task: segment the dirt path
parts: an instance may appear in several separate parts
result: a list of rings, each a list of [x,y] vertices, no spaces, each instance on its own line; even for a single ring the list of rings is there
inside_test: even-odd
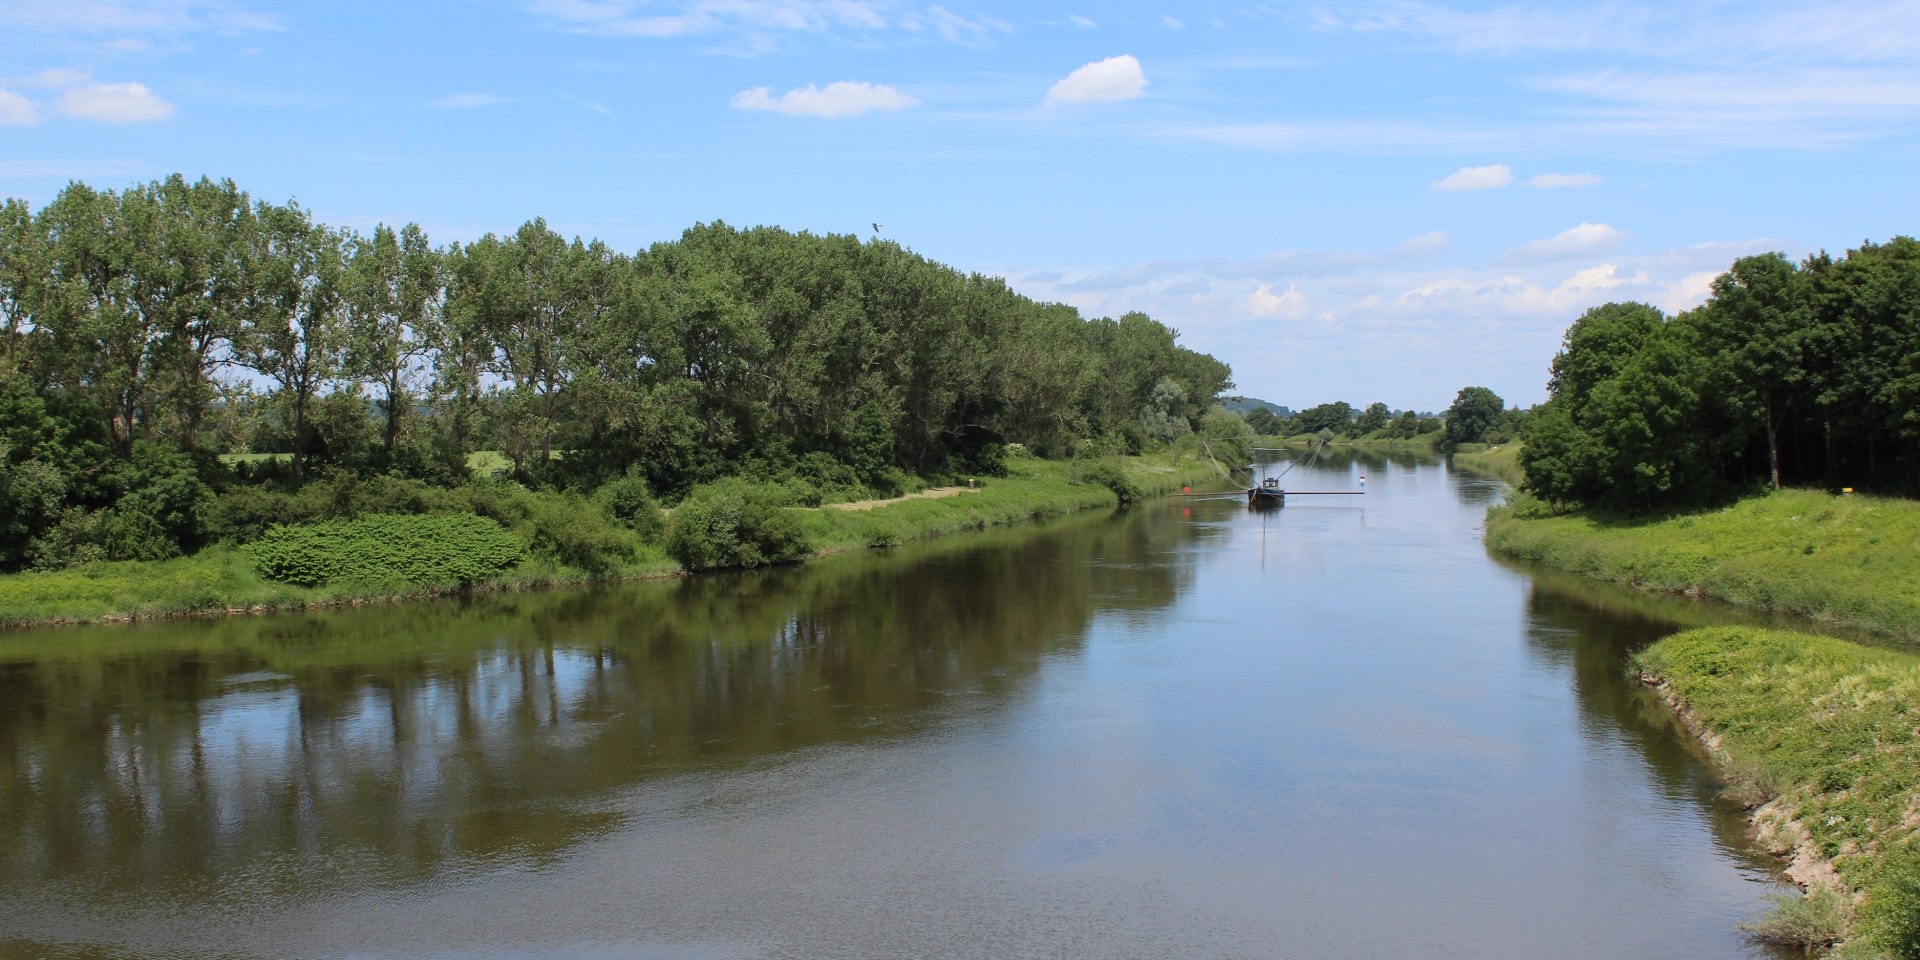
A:
[[[918,499],[934,499],[975,492],[973,488],[963,487],[944,487],[930,489],[896,498],[829,504],[822,505],[822,509],[854,511],[869,510],[888,505]]]

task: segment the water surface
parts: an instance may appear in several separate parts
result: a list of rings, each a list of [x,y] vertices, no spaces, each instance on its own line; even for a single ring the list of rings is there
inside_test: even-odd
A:
[[[1219,957],[1751,957],[1736,929],[1778,887],[1672,719],[1624,677],[1624,655],[1675,627],[1725,616],[1701,604],[1644,602],[1494,562],[1480,546],[1478,523],[1500,486],[1424,457],[1341,459],[1289,480],[1294,489],[1353,489],[1365,473],[1367,497],[1306,499],[1260,514],[1233,500],[1158,502],[1125,512],[754,573],[314,614],[0,634],[0,957]]]

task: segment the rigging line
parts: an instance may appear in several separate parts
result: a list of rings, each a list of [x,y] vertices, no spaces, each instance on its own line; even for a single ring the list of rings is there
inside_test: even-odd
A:
[[[1237,486],[1238,482],[1218,460],[1215,456],[1206,438],[1201,436],[1200,441],[1210,460],[1226,481]],[[1251,483],[1251,472],[1249,472],[1249,486]]]

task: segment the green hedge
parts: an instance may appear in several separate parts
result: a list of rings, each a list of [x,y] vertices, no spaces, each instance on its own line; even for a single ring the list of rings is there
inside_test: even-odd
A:
[[[523,542],[490,518],[459,514],[408,515],[376,514],[348,520],[275,526],[248,549],[260,573],[269,579],[305,586],[339,583],[386,584],[428,586],[467,585],[510,569],[527,559]]]

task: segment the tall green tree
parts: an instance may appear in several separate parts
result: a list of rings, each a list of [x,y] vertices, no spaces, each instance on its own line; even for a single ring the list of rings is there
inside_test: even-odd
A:
[[[351,238],[345,280],[349,325],[349,343],[346,360],[348,374],[375,386],[384,421],[382,457],[386,465],[393,464],[398,434],[412,403],[423,363],[432,346],[432,333],[440,323],[445,290],[441,259],[417,224],[409,224],[397,233],[382,223],[371,236]]]
[[[1480,441],[1504,409],[1504,401],[1488,387],[1471,386],[1461,389],[1445,415],[1445,441],[1456,444]]]
[[[1812,316],[1811,289],[1804,276],[1780,253],[1743,257],[1714,280],[1710,301],[1690,319],[1702,335],[1702,345],[1714,366],[1712,374],[1720,401],[1754,411],[1766,440],[1768,469],[1773,490],[1781,486],[1779,430],[1789,406],[1796,401],[1807,372],[1803,354]]]
[[[304,478],[309,438],[309,414],[318,393],[335,382],[344,370],[349,344],[344,237],[327,227],[314,223],[309,212],[292,203],[284,206],[261,204],[258,213],[260,228],[253,257],[254,277],[244,325],[235,343],[241,363],[277,384],[277,399],[285,406],[292,435],[292,466],[296,480]]]

